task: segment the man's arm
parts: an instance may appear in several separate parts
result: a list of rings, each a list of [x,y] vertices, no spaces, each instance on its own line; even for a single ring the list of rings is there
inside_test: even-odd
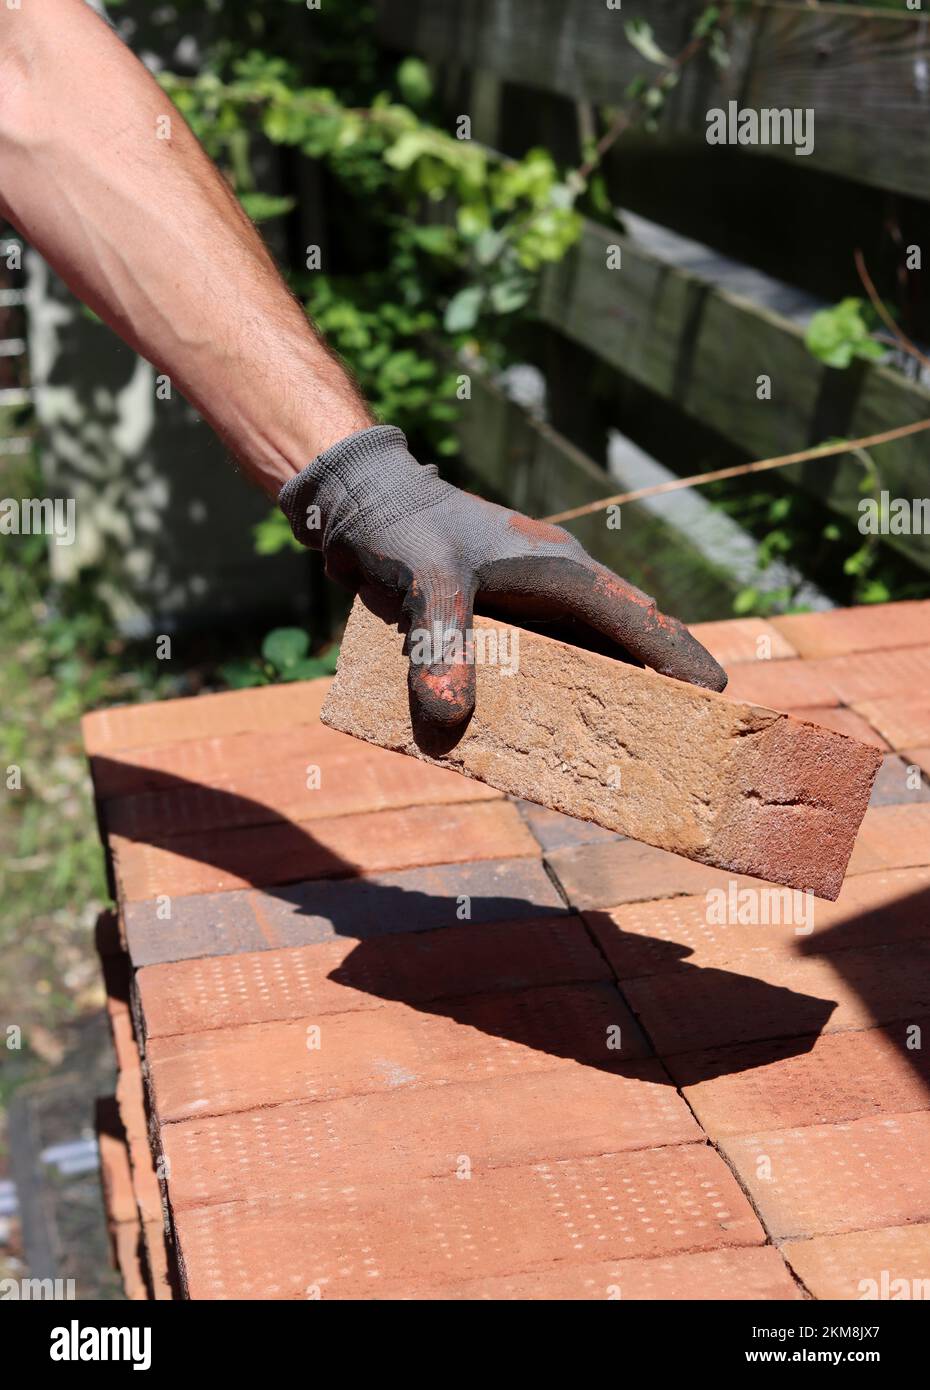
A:
[[[226,442],[248,475],[279,501],[300,541],[324,551],[327,573],[377,602],[387,594],[413,628],[435,639],[411,646],[411,705],[431,725],[458,726],[471,715],[476,675],[467,644],[476,598],[527,618],[571,618],[607,636],[626,652],[666,675],[721,690],[727,675],[680,622],[659,612],[653,599],[594,561],[570,534],[461,492],[411,456],[401,431],[373,423],[369,410],[285,287],[257,233],[173,106],[141,65],[82,0],[25,0],[21,11],[0,7],[0,206],[77,293],[136,350],[168,374]]]
[[[254,227],[174,106],[144,67],[83,0],[24,0],[21,10],[0,5],[0,209],[57,271],[73,291],[139,353],[165,372],[224,440],[248,476],[273,497],[290,477],[331,444],[371,424],[372,415],[347,375],[313,331],[302,308],[289,293]]]

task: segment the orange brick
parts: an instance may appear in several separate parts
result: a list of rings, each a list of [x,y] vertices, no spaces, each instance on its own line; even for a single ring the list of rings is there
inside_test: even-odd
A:
[[[816,1237],[805,1241],[791,1241],[782,1246],[783,1254],[811,1294],[817,1299],[866,1301],[930,1299],[930,1225],[918,1224]]]
[[[538,845],[513,806],[503,801],[484,803],[420,807],[286,825],[274,824],[179,836],[159,843],[135,842],[113,834],[109,842],[122,901],[139,902],[165,895],[173,897],[326,878],[352,877],[360,873],[421,867],[432,864],[537,855]]]
[[[803,658],[818,658],[926,644],[930,620],[930,601],[917,600],[861,606],[815,613],[777,616],[770,621],[772,625]]]
[[[916,690],[925,691],[930,683],[930,645],[885,650],[879,654],[866,653],[818,660],[806,664],[835,691],[841,703],[858,707],[865,702]],[[869,719],[882,732],[881,726]]]
[[[121,750],[159,745],[180,744],[184,741],[245,732],[263,732],[316,722],[331,681],[327,678],[241,691],[225,692],[153,702],[147,704],[118,706],[86,714],[82,720],[82,735],[87,755],[108,754]]]
[[[870,807],[865,816],[850,861],[848,872],[854,875],[873,871],[930,865],[930,803],[918,803],[909,805],[890,805]]]
[[[231,1202],[179,1212],[176,1226],[190,1298],[302,1299],[315,1294],[324,1298],[354,1298],[401,1279],[411,1291],[454,1277],[458,1281],[507,1275],[513,1272],[620,1258],[653,1258],[683,1251],[763,1244],[763,1233],[749,1205],[720,1157],[704,1145],[681,1146],[476,1172],[469,1181],[447,1176],[391,1185],[341,1185],[336,1175],[294,1196]]]
[[[927,1108],[930,1085],[930,1065],[924,1050],[908,1049],[910,1023],[901,1023],[882,1029],[821,1035],[803,1040],[778,1040],[744,1047],[712,1049],[670,1058],[668,1068],[711,1138],[898,1113]],[[930,1019],[915,1020],[926,1033]]]
[[[363,942],[341,936],[311,946],[213,957],[142,968],[135,977],[148,1038],[378,1007],[388,998],[413,1003],[436,998],[607,978],[612,974],[578,918],[550,918],[498,924],[470,923],[441,930],[379,937]]]
[[[926,694],[902,693],[877,699],[857,701],[855,705],[856,711],[884,736],[893,749],[930,744],[930,697]]]
[[[781,711],[799,707],[826,707],[838,705],[839,700],[832,684],[821,675],[813,664],[797,659],[770,662],[740,663],[729,671],[730,678],[725,694],[728,699],[758,704]]]
[[[318,724],[257,738],[248,734],[133,752],[134,762],[99,757],[92,760],[96,796],[105,801],[107,830],[136,838],[151,838],[280,820],[308,820],[405,806],[501,798],[502,793],[447,769],[417,764],[389,750],[374,750]]]
[[[304,1191],[333,1177],[346,1186],[455,1175],[464,1165],[477,1176],[492,1168],[700,1141],[705,1137],[656,1060],[628,1063],[621,1074],[578,1065],[543,1072],[388,1092],[307,1105],[278,1106],[164,1126],[160,1135],[169,1167],[173,1211],[229,1200],[231,1179],[239,1190],[255,1191],[265,1197]]]
[[[904,1225],[930,1221],[930,1187],[926,1176],[930,1160],[930,1111],[903,1115],[861,1119],[844,1124],[816,1125],[724,1140],[721,1146],[750,1194],[770,1234],[777,1239]]]
[[[160,1123],[309,1099],[321,1100],[402,1088],[553,1069],[561,1058],[618,1071],[626,1062],[648,1056],[649,1048],[615,988],[605,984],[557,986],[436,1003],[431,1012],[391,1002],[380,1009],[334,1015],[150,1040],[147,1046],[151,1098]]]
[[[171,1271],[163,1223],[160,1221],[144,1223],[142,1230],[143,1243],[146,1259],[148,1278],[151,1285],[151,1297],[157,1301],[167,1301],[174,1298]]]
[[[734,919],[721,926],[710,913],[706,894],[656,902],[622,905],[608,911],[586,911],[582,913],[620,980],[661,973],[681,967],[722,966],[752,957],[778,954],[792,958],[802,955],[828,954],[842,949],[908,941],[926,941],[930,935],[927,910],[930,905],[930,869],[919,868],[866,874],[848,878],[836,903],[809,900],[813,930],[804,934],[791,925],[742,924]],[[757,888],[739,882],[738,891]]]
[[[139,1224],[126,1140],[119,1121],[115,1100],[109,1097],[98,1100],[96,1110],[96,1128],[100,1162],[100,1171],[105,1207],[109,1221],[114,1225],[129,1223]]]
[[[877,1023],[909,1022],[930,1012],[930,948],[922,942],[908,945],[837,951],[827,956],[792,959],[783,953],[761,951],[728,961],[727,967],[696,968],[685,965],[664,974],[627,981],[622,992],[661,1056],[730,1044],[777,1038],[802,1038],[819,1033],[870,1028]]]
[[[616,1301],[745,1300],[768,1301],[793,1301],[804,1297],[781,1255],[773,1247],[729,1247],[717,1250],[673,1255],[655,1260],[625,1259],[578,1265],[562,1261],[539,1271],[456,1283],[414,1287],[410,1285],[377,1285],[373,1291],[362,1291],[361,1296],[380,1300],[393,1299],[449,1301]]]
[[[119,1272],[122,1281],[125,1297],[130,1301],[141,1301],[149,1298],[143,1270],[140,1247],[141,1237],[141,1228],[137,1217],[130,1221],[113,1225],[110,1230],[115,1265]]]
[[[771,659],[776,660],[795,657],[799,654],[773,623],[760,618],[752,617],[694,624],[691,628],[692,633],[711,653],[717,661],[727,669],[734,663]]]
[[[799,719],[826,728],[853,738],[860,742],[870,744],[884,751],[889,746],[884,738],[876,732],[862,715],[844,707],[803,707],[790,709],[786,712]]]

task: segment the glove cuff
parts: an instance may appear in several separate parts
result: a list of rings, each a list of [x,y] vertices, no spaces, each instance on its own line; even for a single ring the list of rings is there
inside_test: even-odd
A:
[[[406,437],[398,427],[376,424],[345,438],[330,447],[282,487],[277,500],[300,544],[326,550],[335,539],[350,535],[375,515],[383,527],[422,506],[426,475],[436,476],[435,467],[420,465],[408,451]]]

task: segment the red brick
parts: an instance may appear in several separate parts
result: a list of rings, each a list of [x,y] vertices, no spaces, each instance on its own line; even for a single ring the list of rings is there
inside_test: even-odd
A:
[[[915,600],[854,607],[814,613],[776,616],[771,621],[773,627],[805,658],[820,658],[926,644],[930,620],[930,601]]]
[[[649,1054],[641,1034],[614,987],[604,984],[557,986],[443,1002],[430,1012],[393,1002],[380,1009],[274,1023],[150,1040],[146,1051],[153,1104],[161,1123],[301,1100],[321,1100],[389,1090],[553,1069],[560,1058],[597,1064],[610,1071]],[[318,1026],[320,1046],[311,1047]]]
[[[721,696],[522,630],[518,675],[492,665],[478,665],[476,713],[455,741],[427,751],[422,730],[413,728],[407,689],[407,662],[400,633],[356,601],[343,641],[338,672],[321,716],[326,723],[368,741],[459,770],[504,790],[702,862],[816,891],[821,897],[835,898],[879,762],[877,750],[760,708],[736,705]],[[477,626],[498,636],[502,625],[480,620]],[[755,663],[775,672],[796,662]]]
[[[96,1109],[96,1130],[100,1161],[100,1171],[105,1207],[109,1221],[115,1225],[126,1223],[139,1223],[126,1140],[120,1124],[115,1100],[109,1097],[98,1099]]]
[[[899,1113],[926,1108],[930,1089],[930,1064],[923,1050],[908,1049],[908,1022],[886,1028],[756,1044],[746,1047],[717,1048],[670,1058],[669,1070],[711,1138]],[[930,1027],[930,1019],[915,1020],[925,1033]]]
[[[141,1301],[149,1298],[141,1261],[141,1230],[138,1217],[133,1220],[111,1226],[110,1234],[115,1266],[120,1274],[126,1299],[130,1301]]]
[[[232,1202],[178,1212],[176,1224],[190,1298],[303,1299],[312,1291],[325,1298],[356,1298],[383,1282],[389,1287],[401,1280],[411,1292],[453,1278],[458,1282],[509,1274],[620,1258],[655,1258],[675,1252],[763,1244],[763,1234],[751,1208],[719,1156],[704,1145],[685,1145],[624,1154],[488,1170],[463,1181],[451,1175],[392,1185],[341,1185],[337,1174],[295,1196]]]
[[[928,939],[928,907],[930,903],[930,869],[912,869],[864,874],[848,878],[836,904],[810,900],[800,907],[811,910],[812,931],[801,934],[794,925],[725,923],[711,922],[706,894],[648,903],[622,905],[607,911],[586,911],[582,914],[620,980],[661,973],[681,967],[723,966],[750,957],[776,954],[789,957],[825,954],[848,948]],[[738,891],[749,888],[756,892],[754,885],[738,883]]]
[[[815,1299],[825,1300],[874,1301],[892,1299],[930,1300],[930,1225],[918,1224],[816,1237],[805,1241],[791,1241],[782,1246],[782,1253]]]
[[[692,633],[726,670],[735,663],[769,659],[776,660],[795,657],[799,654],[773,623],[761,618],[752,617],[732,620],[699,623],[691,626]]]
[[[879,654],[868,653],[830,658],[808,663],[811,668],[834,689],[841,703],[854,706],[864,713],[860,706],[865,702],[916,690],[926,690],[930,682],[930,644],[884,651]],[[865,714],[869,721],[882,732],[881,726]]]
[[[524,858],[441,865],[340,880],[316,880],[263,891],[238,890],[171,899],[169,918],[159,914],[159,905],[150,901],[127,904],[124,915],[127,939],[134,966],[161,962],[309,944],[341,935],[367,939],[388,934],[445,928],[467,920],[474,924],[528,919],[565,911],[563,901],[538,858]]]
[[[643,1301],[724,1300],[791,1301],[804,1297],[783,1258],[773,1247],[732,1247],[711,1251],[672,1255],[665,1258],[646,1260],[626,1259],[581,1265],[561,1263],[539,1271],[428,1287],[386,1286],[362,1296],[383,1301],[390,1298],[441,1301]]]
[[[158,843],[130,841],[119,835],[111,836],[109,842],[122,901],[135,902],[167,895],[172,897],[324,878],[350,877],[360,873],[413,868],[431,864],[538,855],[538,845],[511,804],[503,802],[418,807],[288,825],[273,824],[180,836]]]
[[[228,1201],[231,1187],[268,1197],[304,1191],[333,1177],[346,1186],[454,1175],[464,1158],[476,1176],[492,1168],[701,1141],[704,1135],[657,1061],[628,1062],[621,1074],[575,1064],[549,1071],[350,1097],[332,1102],[272,1107],[164,1126],[160,1135],[169,1167],[172,1210]]]
[[[148,1279],[151,1286],[151,1298],[157,1301],[167,1301],[174,1298],[170,1264],[163,1223],[160,1221],[144,1223],[142,1229],[143,1243],[146,1259]]]
[[[331,681],[327,678],[240,691],[225,692],[133,705],[116,706],[86,714],[82,720],[82,735],[87,755],[110,754],[116,751],[181,743],[185,741],[245,732],[268,732],[316,722]]]
[[[364,942],[338,937],[311,946],[207,958],[145,967],[135,977],[148,1038],[378,1007],[388,998],[413,1003],[436,998],[609,978],[610,969],[577,918],[554,917],[503,924],[467,924],[431,932],[395,934]]]
[[[930,1111],[903,1115],[867,1118],[843,1124],[815,1125],[724,1140],[721,1146],[750,1194],[770,1234],[777,1240],[930,1221],[930,1187],[926,1176],[930,1160]]]
[[[930,744],[930,697],[925,693],[915,695],[902,693],[889,696],[859,701],[855,705],[856,711],[881,733],[893,749]]]
[[[155,838],[198,831],[286,820],[308,820],[408,806],[502,798],[500,792],[448,770],[414,762],[388,750],[370,750],[356,740],[316,725],[261,737],[249,734],[140,751],[132,755],[140,763],[101,758],[92,759],[96,796],[107,803],[105,815],[107,830],[137,838]],[[320,784],[308,787],[309,769],[319,769],[311,778]]]
[[[785,711],[796,718],[853,738],[862,743],[870,744],[884,751],[888,748],[887,742],[861,715],[850,709],[839,706],[832,707],[796,707]]]
[[[930,946],[922,942],[908,945],[837,951],[824,957],[809,956],[792,959],[784,953],[761,951],[732,959],[725,968],[682,966],[668,973],[626,981],[622,991],[660,1056],[729,1044],[868,1028],[878,1023],[909,1022],[930,1012]]]
[[[546,854],[546,862],[570,904],[577,909],[590,909],[694,895],[716,887],[725,887],[734,876],[727,871],[714,869],[634,840],[620,840],[612,843],[580,846]],[[740,879],[741,883],[763,884],[761,880]]]
[[[930,804],[918,803],[910,805],[888,805],[872,807],[866,812],[849,865],[849,874],[859,874],[881,870],[917,867],[930,864]]]
[[[818,671],[813,664],[796,658],[769,663],[740,663],[730,670],[726,698],[784,711],[798,707],[826,707],[838,705],[839,701],[833,687]]]

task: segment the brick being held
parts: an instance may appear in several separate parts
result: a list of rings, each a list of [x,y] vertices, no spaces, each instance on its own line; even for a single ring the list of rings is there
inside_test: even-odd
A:
[[[836,732],[756,705],[744,703],[521,629],[518,656],[504,665],[478,664],[476,711],[457,741],[438,744],[411,724],[403,635],[356,601],[347,627],[337,674],[320,716],[329,727],[473,777],[496,788],[711,866],[764,879],[836,899],[881,758],[879,751]],[[504,651],[503,625],[478,618],[475,627],[496,629]]]

